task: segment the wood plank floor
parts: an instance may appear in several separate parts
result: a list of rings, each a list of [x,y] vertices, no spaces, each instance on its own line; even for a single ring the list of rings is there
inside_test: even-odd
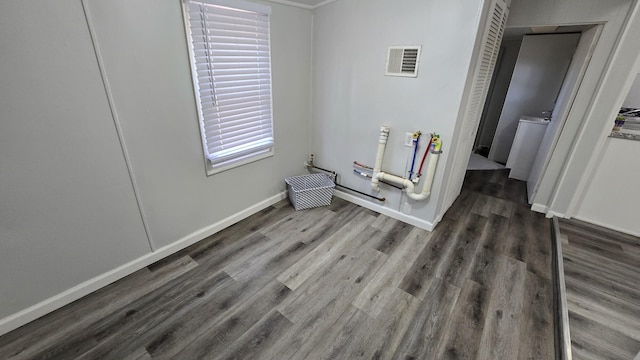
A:
[[[0,359],[443,359],[552,359],[554,355],[554,332],[552,288],[550,223],[541,215],[527,210],[524,183],[508,179],[505,171],[470,171],[467,175],[463,192],[434,232],[427,232],[336,198],[329,207],[297,212],[286,202],[278,203],[190,247],[0,338]]]
[[[573,359],[579,360],[586,359],[633,359],[640,351],[640,238],[613,231],[575,220],[561,220],[560,226],[571,339]]]

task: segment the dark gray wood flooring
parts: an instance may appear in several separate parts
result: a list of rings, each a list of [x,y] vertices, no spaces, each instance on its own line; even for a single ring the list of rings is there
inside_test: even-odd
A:
[[[575,220],[560,220],[563,258],[573,360],[590,359],[633,359],[640,351],[640,238],[613,231]]]
[[[331,206],[298,212],[285,202],[278,203],[190,247],[0,338],[0,359],[436,359],[552,359],[554,355],[554,335],[550,224],[542,215],[531,212],[526,205],[524,183],[507,179],[507,171],[471,171],[467,175],[463,192],[434,232],[428,232],[335,198]]]

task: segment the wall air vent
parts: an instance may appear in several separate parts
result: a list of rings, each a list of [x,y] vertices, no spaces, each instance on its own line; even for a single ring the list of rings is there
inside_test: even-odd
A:
[[[390,76],[413,77],[417,77],[418,68],[421,46],[389,46],[385,75]]]

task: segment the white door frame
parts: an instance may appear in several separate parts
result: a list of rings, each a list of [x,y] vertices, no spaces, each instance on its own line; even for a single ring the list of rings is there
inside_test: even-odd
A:
[[[624,29],[610,65],[607,69],[605,76],[608,81],[617,85],[618,92],[617,99],[611,112],[615,116],[624,101],[635,79],[634,75],[640,73],[640,42],[637,41],[637,34],[640,33],[640,3],[636,0],[629,14],[628,21]],[[564,217],[569,218],[573,217],[577,212],[599,163],[608,135],[611,131],[613,121],[613,117],[610,121],[603,121],[600,139],[593,147],[593,153],[579,182],[570,203],[564,213]],[[631,68],[625,79],[619,80],[615,79],[611,72],[613,68]],[[552,213],[547,216],[555,214],[552,210],[556,208],[556,194],[562,190],[560,181],[558,181],[549,207]],[[567,171],[566,166],[560,180],[564,179]],[[604,91],[600,88],[600,92],[606,92],[606,88]]]
[[[581,36],[578,48],[583,46],[583,41],[589,41],[589,43],[584,45],[588,46],[587,53],[581,61],[579,73],[573,84],[569,84],[572,88],[567,100],[568,105],[565,110],[557,114],[557,108],[559,104],[555,104],[552,118],[552,122],[558,122],[555,132],[552,134],[545,134],[545,136],[550,135],[554,137],[549,145],[549,150],[543,160],[543,164],[541,170],[535,179],[529,178],[527,182],[534,182],[533,189],[529,195],[530,203],[535,203],[535,198],[544,174],[548,166],[565,124],[570,113],[574,102],[585,74],[587,70],[592,57],[603,29],[603,24],[592,24],[594,28],[586,30],[595,32],[591,39],[586,39]],[[542,159],[535,159],[536,163]],[[563,87],[568,85],[563,83]],[[575,57],[572,61],[576,61]],[[584,24],[588,26],[591,24]]]

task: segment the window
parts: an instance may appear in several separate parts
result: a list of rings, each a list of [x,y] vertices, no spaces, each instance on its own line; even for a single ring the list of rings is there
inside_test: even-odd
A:
[[[272,113],[269,19],[270,10],[268,6],[242,1],[208,0],[204,1],[184,0],[185,23],[189,42],[193,80],[198,108],[203,147],[207,163],[208,175],[272,155],[274,143]]]

